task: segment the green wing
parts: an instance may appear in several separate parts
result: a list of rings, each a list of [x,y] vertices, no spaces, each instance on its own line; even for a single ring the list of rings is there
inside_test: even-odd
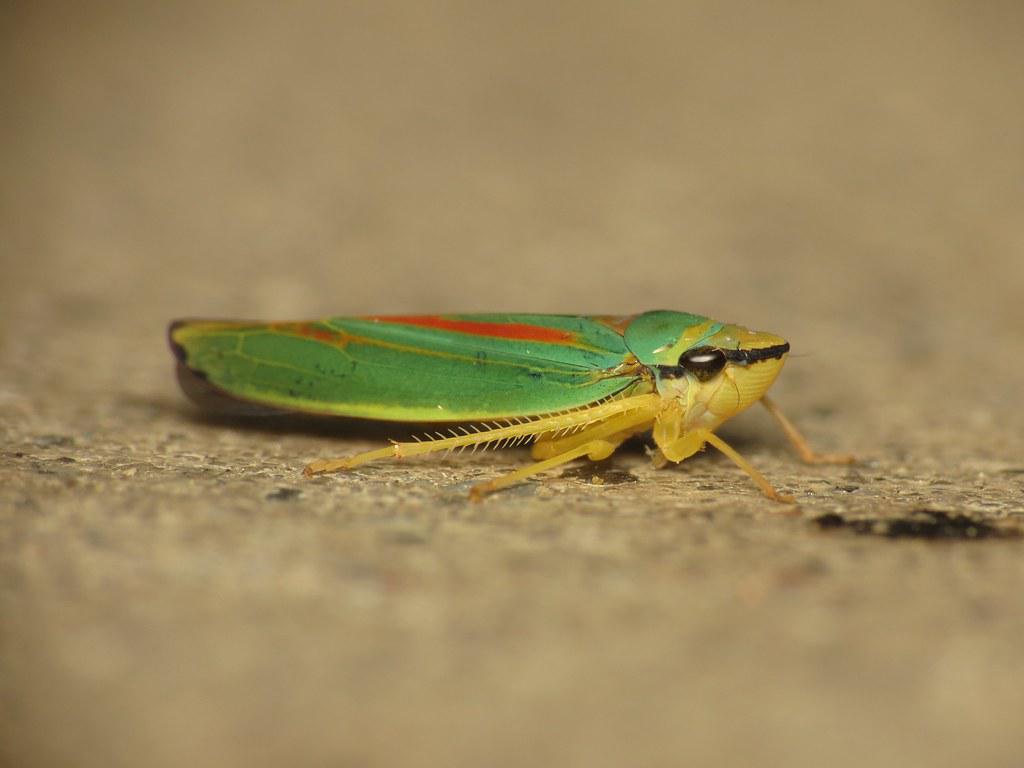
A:
[[[401,317],[333,318],[320,321],[289,323],[254,323],[235,321],[175,321],[169,328],[170,343],[181,364],[218,391],[247,402],[296,411],[388,420],[429,421],[483,420],[533,415],[584,406],[632,387],[644,385],[623,340],[621,319],[552,315],[433,315]]]

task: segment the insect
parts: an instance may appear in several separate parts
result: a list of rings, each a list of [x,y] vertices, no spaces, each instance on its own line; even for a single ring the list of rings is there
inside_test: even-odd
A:
[[[783,338],[685,312],[651,311],[625,317],[560,315],[490,314],[342,317],[306,322],[269,322],[178,320],[169,325],[169,340],[182,368],[218,392],[242,401],[292,411],[380,420],[457,425],[414,439],[345,458],[314,461],[304,469],[307,477],[352,468],[370,461],[478,447],[531,444],[535,463],[471,488],[474,499],[584,456],[595,461],[608,457],[629,437],[652,430],[656,466],[683,461],[710,443],[749,475],[768,498],[792,503],[713,430],[760,399],[776,419],[800,456],[809,463],[847,463],[850,455],[817,454],[765,394],[780,371],[790,348]]]

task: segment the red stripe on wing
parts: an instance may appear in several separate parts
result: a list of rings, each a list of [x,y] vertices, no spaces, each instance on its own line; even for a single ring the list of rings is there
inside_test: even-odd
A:
[[[366,318],[378,322],[436,329],[484,337],[553,343],[568,343],[576,340],[576,334],[563,330],[520,323],[502,323],[453,319],[440,316],[381,316]]]

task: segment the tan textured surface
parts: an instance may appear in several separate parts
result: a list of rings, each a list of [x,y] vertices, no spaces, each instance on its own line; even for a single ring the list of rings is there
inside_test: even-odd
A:
[[[819,531],[807,519],[828,512],[895,519],[923,506],[1019,526],[1024,509],[1021,331],[1024,327],[1024,55],[1020,3],[802,3],[778,5],[581,3],[450,4],[428,12],[421,3],[302,6],[174,4],[168,9],[23,3],[5,13],[2,44],[0,234],[0,763],[26,766],[517,765],[1019,765],[1024,758],[1024,541],[906,541]],[[166,319],[182,315],[301,317],[332,313],[502,309],[623,313],[661,306],[699,311],[785,334],[796,350],[774,394],[821,448],[857,450],[867,461],[854,469],[800,467],[763,413],[747,415],[725,431],[768,476],[800,497],[804,518],[780,516],[723,457],[704,455],[673,471],[653,472],[637,448],[611,463],[638,480],[594,487],[580,471],[468,505],[466,486],[523,460],[518,452],[378,468],[306,483],[297,473],[306,459],[370,446],[382,433],[231,426],[200,419],[177,393],[162,335]]]

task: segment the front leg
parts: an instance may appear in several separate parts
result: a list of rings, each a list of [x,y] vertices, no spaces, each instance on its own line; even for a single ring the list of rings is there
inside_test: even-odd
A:
[[[660,461],[666,460],[678,463],[700,450],[708,442],[727,456],[755,482],[765,496],[777,502],[791,504],[796,502],[793,497],[778,492],[770,482],[735,450],[719,437],[709,430],[692,430],[688,432],[681,432],[681,420],[672,420],[669,413],[669,418],[655,424],[654,436],[659,452],[653,457],[657,467]]]
[[[813,450],[807,440],[787,418],[773,401],[766,397],[762,397],[761,402],[780,426],[795,450],[803,461],[810,464],[849,464],[857,462],[855,455],[844,453],[819,453]]]

